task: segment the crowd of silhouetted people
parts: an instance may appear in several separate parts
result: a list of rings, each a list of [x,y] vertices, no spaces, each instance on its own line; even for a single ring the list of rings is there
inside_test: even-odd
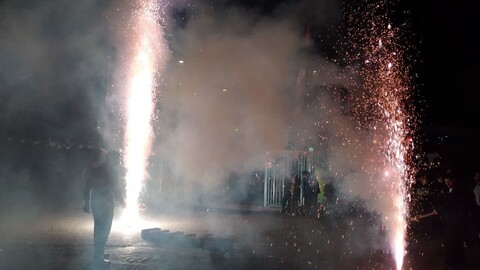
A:
[[[480,250],[480,170],[468,173],[468,177],[463,176],[452,170],[446,170],[442,172],[425,170],[418,173],[409,191],[410,196],[409,223],[409,238],[428,241],[439,240],[435,243],[441,242],[445,258],[445,269],[465,269],[467,264],[466,257],[466,249]],[[301,175],[295,174],[284,179],[282,204],[281,213],[293,216],[313,216],[317,217],[335,207],[337,198],[332,180],[320,188],[318,179],[313,175],[304,171]]]
[[[418,239],[421,238],[429,240],[441,239],[444,247],[445,255],[445,265],[446,269],[463,269],[467,263],[465,256],[465,249],[470,248],[480,248],[480,171],[477,170],[471,173],[469,177],[460,177],[457,172],[447,169],[444,173],[431,174],[427,171],[418,174],[411,190],[411,195],[412,199],[410,213],[412,222],[410,224],[411,236]]]
[[[290,177],[285,177],[283,188],[284,193],[282,199],[282,208],[281,213],[294,216],[299,215],[310,216],[314,216],[318,215],[319,210],[318,196],[320,193],[320,186],[317,177],[308,172],[303,172],[302,175],[294,174]],[[327,196],[330,198],[334,196]]]

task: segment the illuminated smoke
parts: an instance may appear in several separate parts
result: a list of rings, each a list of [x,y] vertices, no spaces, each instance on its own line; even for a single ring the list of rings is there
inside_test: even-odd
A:
[[[126,169],[126,199],[127,207],[124,212],[124,217],[130,222],[137,220],[138,214],[139,197],[142,190],[144,181],[147,176],[146,169],[151,150],[151,146],[154,135],[152,125],[155,98],[156,75],[158,68],[159,61],[162,57],[161,43],[162,43],[161,29],[157,19],[156,4],[152,1],[147,2],[137,1],[129,26],[128,33],[128,42],[131,47],[131,60],[128,64],[128,81],[127,108],[125,135],[125,145],[124,162]]]

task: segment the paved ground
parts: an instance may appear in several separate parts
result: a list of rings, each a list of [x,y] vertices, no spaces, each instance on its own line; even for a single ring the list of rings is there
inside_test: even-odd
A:
[[[138,270],[155,269],[351,269],[395,269],[395,265],[388,250],[388,242],[384,235],[383,227],[375,222],[375,217],[360,213],[338,216],[324,216],[319,219],[311,217],[295,217],[282,215],[275,209],[255,208],[233,207],[203,207],[189,208],[183,207],[173,208],[168,211],[158,211],[145,213],[144,221],[136,227],[123,227],[118,217],[115,218],[114,227],[107,246],[107,251],[110,255],[111,269],[134,269]],[[0,240],[0,269],[87,269],[92,251],[92,216],[82,213],[80,209],[69,209],[69,211],[43,213],[27,209],[22,212],[4,209],[1,214],[0,232],[2,236]],[[443,262],[443,252],[441,238],[425,239],[416,239],[410,239],[407,253],[404,263],[404,269],[441,269]],[[210,249],[203,246],[181,243],[176,240],[146,241],[141,237],[141,229],[156,228],[167,230],[173,235],[189,235],[197,239],[208,236],[231,240],[231,249]],[[480,250],[468,248],[467,257],[470,264],[469,269],[480,269]]]

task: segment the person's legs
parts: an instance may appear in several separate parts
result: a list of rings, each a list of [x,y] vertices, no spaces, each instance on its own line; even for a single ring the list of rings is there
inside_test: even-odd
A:
[[[466,264],[465,263],[465,254],[463,242],[462,231],[457,228],[447,228],[446,233],[445,246],[445,250],[446,254],[445,261],[446,266],[450,267],[454,267]]]
[[[317,213],[317,194],[313,193],[311,196],[311,211],[312,215],[316,215]]]
[[[282,200],[282,213],[289,213],[291,210],[291,199],[289,195],[287,194],[285,194]]]
[[[288,198],[284,195],[283,199],[282,197],[281,206],[281,213],[286,213],[286,210]]]
[[[309,193],[307,193],[305,197],[305,203],[306,211],[306,215],[308,216],[312,214],[312,206],[313,208],[312,201],[312,195]]]
[[[94,249],[93,260],[103,262],[104,258],[104,252],[106,243],[111,230],[112,223],[113,217],[113,211],[114,207],[113,203],[109,202],[96,202],[92,204],[92,210],[94,218]]]
[[[290,208],[292,215],[297,215],[298,213],[298,199],[296,199],[292,197],[290,200],[291,208]]]

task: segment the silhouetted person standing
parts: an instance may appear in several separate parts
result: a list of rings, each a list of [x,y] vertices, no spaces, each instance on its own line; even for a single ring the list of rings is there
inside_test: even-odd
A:
[[[104,259],[104,251],[107,240],[111,230],[114,211],[115,200],[119,202],[125,208],[125,204],[119,178],[120,154],[115,151],[110,151],[106,156],[105,162],[99,166],[92,169],[88,176],[84,192],[85,205],[82,211],[90,213],[90,208],[93,212],[94,224],[94,243],[93,266],[99,268],[107,266],[109,262]]]
[[[472,215],[473,239],[474,239],[473,244],[477,246],[478,247],[480,247],[480,170],[476,170],[474,174],[474,185],[473,192],[475,199],[475,203],[472,207]]]
[[[290,210],[294,216],[300,214],[299,211],[299,204],[301,189],[301,180],[299,176],[297,175],[292,175],[291,188],[291,196],[290,200],[289,205],[291,205]]]
[[[306,215],[310,216],[311,215],[316,214],[317,210],[317,206],[318,196],[320,189],[319,184],[317,178],[309,173],[307,173],[306,176],[305,198]]]
[[[283,195],[281,203],[282,208],[281,213],[285,213],[286,214],[290,213],[292,209],[291,202],[292,193],[291,190],[292,182],[289,177],[284,177],[283,190]]]
[[[444,178],[444,182],[448,189],[447,193],[444,195],[443,202],[434,212],[438,214],[445,225],[445,249],[446,255],[445,262],[447,269],[453,269],[457,267],[465,265],[465,254],[463,242],[465,233],[467,226],[467,208],[468,204],[465,194],[457,184],[457,180],[452,173],[449,172]]]

